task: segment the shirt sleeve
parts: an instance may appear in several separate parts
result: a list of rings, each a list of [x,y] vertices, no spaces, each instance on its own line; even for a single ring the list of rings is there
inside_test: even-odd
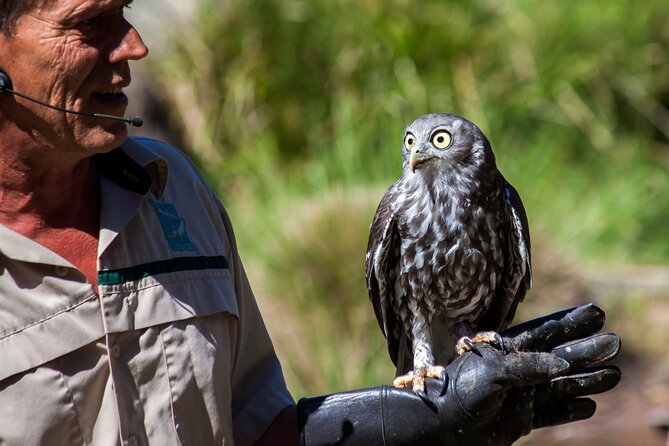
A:
[[[281,410],[295,403],[287,388],[280,363],[276,355],[270,338],[261,315],[238,253],[230,220],[221,203],[217,200],[229,241],[231,251],[228,256],[236,293],[239,312],[236,345],[231,378],[232,398],[232,413],[235,444],[244,446],[253,444],[258,440]]]

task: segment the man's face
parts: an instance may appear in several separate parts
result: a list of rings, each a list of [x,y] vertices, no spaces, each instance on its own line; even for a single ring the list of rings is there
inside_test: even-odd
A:
[[[11,36],[0,36],[0,65],[12,78],[14,90],[37,98],[48,103],[77,111],[118,115],[124,114],[127,106],[127,98],[120,90],[130,83],[129,61],[143,58],[148,51],[135,29],[124,19],[123,10],[128,4],[129,0],[44,0],[19,19]],[[122,122],[62,113],[18,98],[3,96],[1,112],[5,119],[15,121],[20,129],[39,143],[62,150],[75,151],[91,154],[108,150],[120,144],[127,136],[126,124]]]

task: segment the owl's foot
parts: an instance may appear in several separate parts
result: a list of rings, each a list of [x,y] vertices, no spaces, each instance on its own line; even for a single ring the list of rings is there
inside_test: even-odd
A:
[[[459,339],[456,345],[456,351],[458,355],[461,355],[468,351],[471,351],[479,355],[481,354],[474,344],[479,343],[487,343],[493,345],[498,344],[502,351],[506,352],[505,346],[503,338],[499,333],[492,331],[477,332],[472,338],[466,336]]]
[[[427,366],[423,367],[420,367],[413,371],[408,373],[408,374],[397,377],[393,382],[394,387],[399,388],[407,388],[411,387],[413,391],[423,398],[425,394],[425,378],[433,378],[446,381],[446,376],[444,367],[440,366]]]

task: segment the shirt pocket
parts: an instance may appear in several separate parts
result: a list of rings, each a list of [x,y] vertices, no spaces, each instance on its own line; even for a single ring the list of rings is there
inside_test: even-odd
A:
[[[174,322],[161,331],[161,340],[170,397],[170,408],[177,434],[183,444],[220,444],[233,437],[233,425],[231,376],[235,348],[237,318],[226,312],[222,313]]]
[[[25,318],[15,325],[2,327],[0,335],[0,368],[0,382],[12,376],[35,368],[57,358],[61,357],[97,340],[104,336],[104,329],[100,316],[100,308],[96,295],[72,302],[60,308],[47,307],[37,308],[32,319]],[[38,296],[45,300],[48,296]],[[18,299],[18,295],[11,298]]]
[[[19,445],[84,444],[78,420],[78,415],[72,396],[60,371],[54,368],[44,366],[36,368],[23,373],[16,374],[0,382],[0,436],[3,445]]]
[[[103,307],[106,333],[110,334],[143,329],[154,326],[222,313],[232,316],[235,320],[239,318],[239,311],[235,290],[229,268],[215,268],[175,271],[157,274],[117,284],[100,286],[101,299]]]

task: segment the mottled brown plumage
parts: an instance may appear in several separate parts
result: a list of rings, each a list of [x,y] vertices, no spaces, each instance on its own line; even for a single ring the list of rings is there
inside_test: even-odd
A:
[[[446,114],[431,114],[417,119],[406,129],[402,148],[403,174],[385,193],[373,219],[366,259],[366,270],[369,295],[380,326],[387,340],[389,353],[399,375],[414,370],[418,378],[412,377],[414,390],[422,388],[422,378],[439,372],[434,364],[445,364],[453,357],[456,340],[483,330],[500,331],[511,322],[518,304],[531,286],[530,241],[526,215],[517,192],[498,171],[490,144],[479,128],[464,118]]]

